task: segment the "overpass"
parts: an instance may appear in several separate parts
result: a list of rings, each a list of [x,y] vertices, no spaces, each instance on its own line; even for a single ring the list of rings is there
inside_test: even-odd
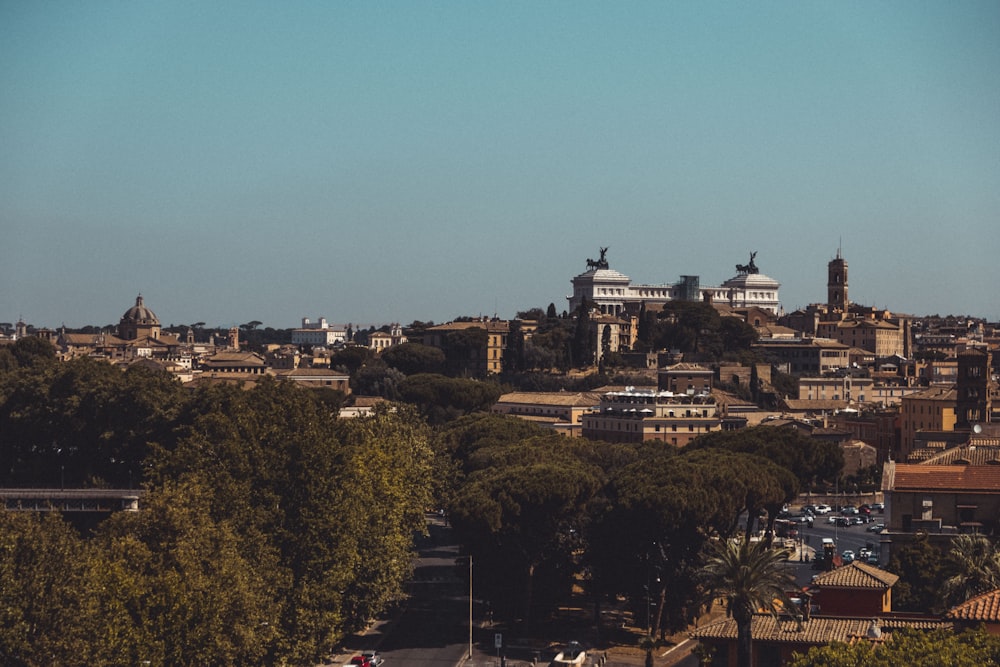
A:
[[[116,511],[138,511],[140,507],[140,499],[146,494],[145,490],[131,489],[57,489],[35,488],[0,488],[0,497],[7,511],[63,512],[110,513]]]

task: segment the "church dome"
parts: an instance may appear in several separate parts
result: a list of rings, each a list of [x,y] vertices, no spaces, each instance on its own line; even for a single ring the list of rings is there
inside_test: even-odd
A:
[[[142,295],[138,294],[135,305],[126,311],[121,319],[123,323],[140,324],[159,324],[159,321],[155,313],[144,305]]]

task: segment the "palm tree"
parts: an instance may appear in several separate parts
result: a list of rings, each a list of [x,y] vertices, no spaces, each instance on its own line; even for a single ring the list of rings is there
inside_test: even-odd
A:
[[[962,603],[974,596],[1000,587],[1000,552],[985,535],[962,534],[954,538],[948,557],[947,570],[955,573],[944,582],[943,590],[946,600],[953,605]]]
[[[737,666],[750,667],[752,663],[752,619],[757,610],[765,610],[776,617],[782,609],[792,612],[798,620],[798,613],[787,592],[796,588],[794,576],[786,565],[790,552],[784,549],[772,549],[765,541],[751,542],[744,540],[723,540],[710,543],[710,555],[701,571],[710,599],[725,597],[727,601],[727,614],[735,620],[737,628]]]

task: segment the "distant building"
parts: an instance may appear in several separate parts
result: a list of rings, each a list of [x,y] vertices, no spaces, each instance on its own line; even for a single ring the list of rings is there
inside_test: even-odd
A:
[[[713,387],[714,371],[697,364],[681,362],[658,370],[658,389],[662,391],[671,392],[675,394],[693,394],[711,393]]]
[[[583,437],[610,442],[628,442],[661,441],[681,448],[700,435],[722,429],[722,421],[715,398],[710,394],[704,393],[692,395],[660,391],[627,388],[623,391],[612,391],[602,395],[598,410],[583,415]]]
[[[391,325],[389,332],[377,331],[371,333],[368,337],[368,347],[377,354],[393,346],[408,342],[407,338],[403,333],[401,326],[397,323]]]
[[[491,409],[493,413],[515,416],[549,428],[564,435],[577,436],[582,435],[582,420],[584,415],[595,410],[600,401],[600,394],[596,392],[514,392],[503,395]]]
[[[933,432],[954,431],[957,420],[957,393],[954,385],[937,385],[901,398],[900,421],[900,458],[904,459],[917,448],[920,432],[925,431]]]
[[[318,322],[312,322],[307,318],[302,318],[302,326],[291,331],[291,344],[310,346],[331,347],[346,342],[346,329],[330,327],[325,318],[320,318]]]
[[[676,301],[724,303],[734,308],[758,308],[778,315],[781,310],[779,294],[780,284],[775,280],[759,272],[754,262],[756,254],[752,252],[749,265],[737,265],[737,275],[727,280],[720,286],[702,287],[698,276],[681,276],[680,281],[671,285],[632,284],[629,277],[611,268],[606,258],[607,248],[601,248],[600,260],[587,260],[587,271],[572,278],[573,294],[567,298],[570,312],[577,310],[584,299],[603,315],[622,316],[630,305],[635,307],[644,302],[651,306]]]
[[[423,344],[441,349],[450,363],[473,375],[484,376],[502,372],[505,353],[507,348],[510,323],[503,320],[482,318],[466,321],[458,321],[430,327],[423,332]],[[484,332],[483,344],[474,346],[456,346],[449,335],[478,328]]]
[[[850,346],[827,339],[811,338],[769,340],[762,339],[753,344],[752,348],[759,351],[772,361],[777,368],[786,374],[797,375],[815,375],[832,374],[850,367]]]
[[[118,337],[127,341],[146,337],[155,339],[159,337],[161,332],[160,322],[155,313],[144,305],[143,296],[138,294],[135,305],[126,311],[120,320],[118,328]]]

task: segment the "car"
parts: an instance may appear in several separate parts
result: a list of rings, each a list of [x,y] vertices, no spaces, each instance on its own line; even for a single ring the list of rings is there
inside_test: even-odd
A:
[[[845,564],[852,563],[855,559],[855,553],[851,550],[845,550],[842,554],[842,559]]]
[[[872,553],[866,558],[866,563],[870,565],[879,566],[879,557],[877,553]]]
[[[578,641],[572,641],[561,651],[556,655],[552,664],[558,666],[575,665],[583,665],[586,660],[586,652]]]
[[[863,547],[858,550],[857,554],[858,558],[863,560],[872,554],[872,550],[867,547]]]
[[[865,520],[862,516],[855,516],[850,518],[850,525],[862,525],[867,522]]]
[[[882,503],[872,503],[870,507],[871,511],[876,511],[880,513],[884,513],[884,504]]]
[[[361,655],[353,656],[348,664],[348,667],[374,667],[371,663],[365,656]]]
[[[850,506],[846,506],[841,508],[840,513],[843,516],[849,516],[858,515],[859,511],[856,507]]]
[[[384,663],[384,659],[377,651],[373,650],[362,651],[362,656],[368,660],[371,667],[380,667]]]
[[[869,532],[877,533],[881,533],[885,528],[885,523],[874,523],[870,525],[865,529]]]
[[[829,506],[824,504],[820,504],[815,506],[814,510],[816,514],[820,515],[829,514],[833,509]]]
[[[811,514],[816,514],[816,506],[814,505],[806,505],[802,507],[802,512],[805,513],[807,512]]]

